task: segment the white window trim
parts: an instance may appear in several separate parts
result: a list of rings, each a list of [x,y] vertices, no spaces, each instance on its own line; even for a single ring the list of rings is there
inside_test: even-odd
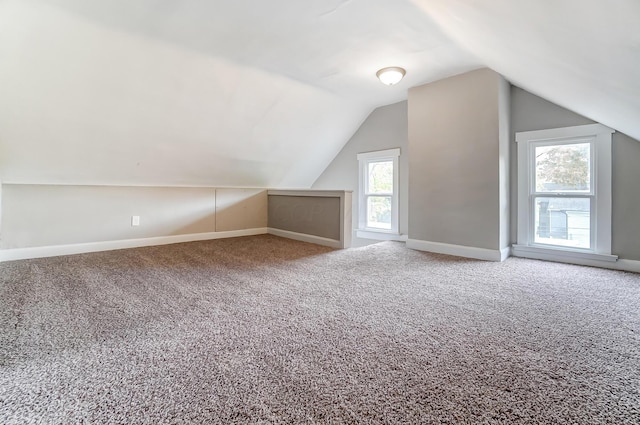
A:
[[[391,240],[400,240],[398,217],[399,167],[400,148],[379,151],[362,153],[357,154],[357,158],[359,163],[359,194],[358,207],[359,215],[357,236],[370,239]],[[393,184],[394,190],[391,197],[392,203],[391,230],[388,230],[366,227],[366,209],[365,186],[367,179],[367,164],[372,161],[389,161],[393,161]]]
[[[518,210],[517,243],[513,247],[514,255],[525,257],[545,259],[560,257],[567,259],[605,261],[617,261],[617,256],[611,255],[611,213],[612,169],[611,158],[612,134],[616,131],[601,124],[586,125],[515,133],[518,146]],[[592,154],[593,162],[595,204],[592,213],[595,218],[592,222],[592,249],[553,247],[543,247],[534,243],[532,208],[531,204],[532,172],[533,162],[531,156],[531,146],[533,142],[561,143],[592,138],[594,149]]]

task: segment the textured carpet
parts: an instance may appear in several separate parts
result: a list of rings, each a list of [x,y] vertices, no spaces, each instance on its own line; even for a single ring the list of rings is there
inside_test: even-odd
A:
[[[402,243],[388,242],[362,248],[339,251],[267,235],[14,262],[0,264],[0,423],[181,424],[192,423],[409,424],[640,424],[640,274],[512,258],[503,263],[484,262],[407,250]]]

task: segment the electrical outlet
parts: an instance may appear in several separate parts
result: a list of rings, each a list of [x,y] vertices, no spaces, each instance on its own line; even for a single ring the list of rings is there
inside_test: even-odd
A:
[[[131,226],[139,226],[140,224],[140,216],[132,216],[131,219]]]

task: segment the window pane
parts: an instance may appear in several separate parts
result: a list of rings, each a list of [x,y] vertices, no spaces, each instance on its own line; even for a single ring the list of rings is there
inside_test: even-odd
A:
[[[367,199],[367,220],[366,227],[373,228],[391,230],[391,196],[369,196]]]
[[[590,192],[590,175],[591,171],[590,156],[590,143],[578,143],[576,144],[568,144],[548,146],[539,146],[535,148],[535,187],[537,192]]]
[[[377,193],[393,193],[393,161],[385,161],[381,162],[372,162],[368,163],[368,193],[376,194]]]
[[[535,197],[535,243],[590,249],[590,198],[573,198],[565,197],[559,198]]]

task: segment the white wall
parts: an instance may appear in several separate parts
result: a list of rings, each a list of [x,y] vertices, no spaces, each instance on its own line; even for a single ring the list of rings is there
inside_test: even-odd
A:
[[[353,191],[352,201],[353,209],[353,225],[354,233],[358,226],[359,209],[358,205],[359,193],[357,153],[376,151],[394,148],[400,148],[399,169],[399,232],[406,236],[408,228],[408,193],[409,179],[408,161],[409,155],[408,148],[407,101],[397,103],[377,108],[371,113],[339,153],[314,183],[311,189],[346,190]],[[355,232],[352,241],[352,246],[359,246],[377,242],[372,240],[355,237]]]
[[[371,105],[277,72],[245,64],[217,54],[184,46],[175,39],[153,36],[117,25],[106,25],[102,18],[128,22],[139,18],[138,24],[161,30],[186,10],[194,14],[188,24],[176,22],[174,29],[204,43],[212,43],[224,47],[254,44],[218,33],[222,27],[210,24],[211,19],[224,19],[216,11],[230,11],[236,2],[175,2],[169,11],[144,1],[131,8],[128,3],[71,1],[0,1],[0,178],[6,183],[51,184],[142,185],[242,187],[309,187],[370,110]],[[369,82],[376,90],[382,90],[373,70]],[[212,11],[210,19],[199,19],[198,9]],[[258,2],[251,2],[240,8],[257,9]],[[86,9],[94,11],[96,15],[81,13]],[[200,29],[189,25],[198,20]]]

